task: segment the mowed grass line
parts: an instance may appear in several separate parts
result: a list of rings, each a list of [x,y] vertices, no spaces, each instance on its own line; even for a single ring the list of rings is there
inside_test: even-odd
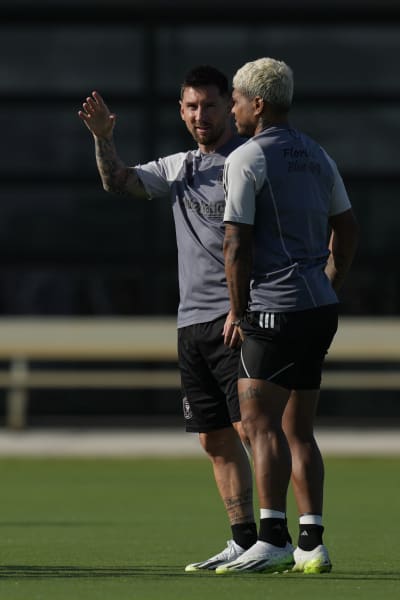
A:
[[[327,457],[326,463],[325,539],[334,563],[333,573],[316,576],[305,576],[301,574],[221,576],[213,574],[185,574],[183,568],[186,563],[202,559],[221,549],[230,534],[224,511],[213,482],[210,464],[206,458],[183,459],[0,459],[1,497],[1,518],[0,600],[158,600],[201,600],[249,599],[300,600],[314,598],[349,600],[380,598],[400,598],[400,526],[398,516],[400,458],[339,458]],[[297,537],[297,518],[291,494],[288,510],[290,530]]]

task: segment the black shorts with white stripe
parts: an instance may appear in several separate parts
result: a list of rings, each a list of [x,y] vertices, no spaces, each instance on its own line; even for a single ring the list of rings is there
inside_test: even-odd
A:
[[[247,312],[241,325],[245,338],[242,345],[239,372],[239,378],[250,378],[266,380],[277,384],[288,389],[316,389],[320,387],[323,362],[336,332],[338,323],[338,304],[331,304],[303,311],[274,313],[270,312]]]

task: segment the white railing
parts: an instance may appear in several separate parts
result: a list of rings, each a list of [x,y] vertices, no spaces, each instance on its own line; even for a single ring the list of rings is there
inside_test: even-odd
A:
[[[0,319],[0,360],[8,362],[9,367],[0,371],[0,387],[7,389],[6,408],[6,426],[16,429],[25,427],[28,408],[29,389],[38,388],[179,388],[180,380],[177,367],[176,332],[176,321],[174,317],[143,317],[126,318],[31,318],[21,317]],[[400,389],[400,318],[357,318],[341,317],[339,329],[327,359],[328,368],[323,372],[323,388],[328,389]],[[172,363],[173,369],[140,369],[129,366],[123,369],[105,371],[75,367],[59,369],[40,368],[30,369],[31,361],[56,362],[122,361],[147,362],[156,365],[160,363]],[[337,362],[388,363],[396,366],[390,370],[380,370],[375,368],[351,370],[334,367]]]

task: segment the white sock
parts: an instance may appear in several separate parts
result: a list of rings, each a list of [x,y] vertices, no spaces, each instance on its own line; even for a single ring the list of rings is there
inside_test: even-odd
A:
[[[311,525],[318,525],[322,526],[322,515],[304,514],[299,516],[299,522],[300,524]]]
[[[260,511],[260,518],[263,519],[268,518],[285,519],[287,515],[283,512],[271,509],[265,509],[261,508]]]

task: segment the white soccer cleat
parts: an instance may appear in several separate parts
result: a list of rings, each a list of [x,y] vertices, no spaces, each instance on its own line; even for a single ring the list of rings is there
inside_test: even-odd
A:
[[[208,559],[204,561],[190,564],[185,567],[185,572],[195,572],[201,570],[215,570],[219,566],[227,562],[234,560],[246,551],[233,540],[227,540],[227,546],[224,550]]]
[[[332,564],[329,557],[327,549],[324,545],[319,545],[311,551],[306,551],[298,547],[294,550],[294,556],[295,564],[292,570],[295,572],[302,572],[306,574],[316,574],[330,572],[332,568]]]
[[[293,549],[292,545],[288,543],[283,547],[279,547],[263,541],[259,540],[257,542],[237,558],[216,568],[216,574],[224,574],[248,572],[269,572],[273,573],[286,571],[291,569],[293,565]]]

